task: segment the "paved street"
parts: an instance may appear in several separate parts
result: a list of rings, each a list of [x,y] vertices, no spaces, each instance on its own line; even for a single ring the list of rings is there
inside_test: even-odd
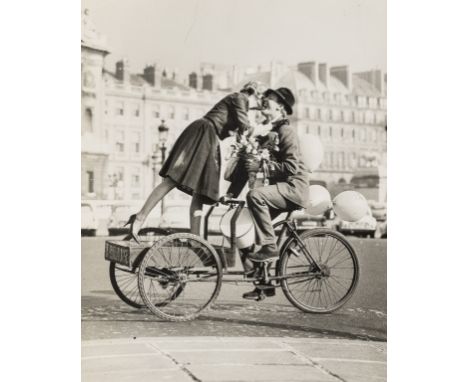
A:
[[[332,314],[318,315],[302,313],[290,304],[278,288],[276,297],[268,298],[260,303],[241,299],[241,294],[252,288],[247,284],[232,285],[224,284],[220,294],[212,309],[195,321],[180,323],[163,322],[146,309],[138,310],[126,305],[115,295],[109,280],[108,269],[109,263],[104,260],[104,243],[107,238],[98,237],[94,238],[82,238],[82,340],[153,337],[195,336],[268,337],[313,338],[386,341],[386,240],[351,239],[360,259],[361,275],[358,287],[353,297],[343,308]]]
[[[147,338],[88,341],[82,343],[82,380],[87,382],[150,381],[192,382],[225,381],[261,381],[358,382],[386,381],[386,343],[354,340],[340,340],[274,337],[177,337],[165,338],[157,337]]]

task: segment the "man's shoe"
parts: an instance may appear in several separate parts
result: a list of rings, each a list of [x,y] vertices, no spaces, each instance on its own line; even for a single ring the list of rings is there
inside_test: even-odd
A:
[[[277,248],[276,244],[267,244],[262,247],[257,253],[247,255],[247,258],[252,261],[257,262],[271,261],[279,257],[279,252]]]
[[[261,292],[262,294],[262,290],[256,287],[253,291],[244,293],[242,297],[245,299],[258,301],[262,299]],[[264,298],[265,297],[271,297],[275,296],[275,288],[269,288],[267,289],[263,289]]]

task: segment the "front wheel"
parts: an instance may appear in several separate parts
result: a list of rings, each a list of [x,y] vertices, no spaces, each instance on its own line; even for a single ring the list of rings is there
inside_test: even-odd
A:
[[[300,240],[292,236],[284,244],[279,262],[279,274],[281,278],[281,286],[285,295],[290,302],[299,309],[305,312],[316,313],[327,313],[337,310],[347,302],[354,292],[359,280],[359,265],[357,257],[353,248],[347,239],[341,233],[328,229],[319,228],[304,232],[299,236]],[[320,270],[309,260],[306,251],[320,268]]]

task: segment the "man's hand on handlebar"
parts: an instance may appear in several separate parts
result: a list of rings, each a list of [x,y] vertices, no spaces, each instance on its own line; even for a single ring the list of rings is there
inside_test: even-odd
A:
[[[225,195],[220,197],[219,202],[219,203],[224,204],[225,204],[229,201],[228,200],[232,199],[233,195],[230,193],[229,193]]]
[[[227,194],[223,196],[218,200],[218,203],[226,205],[231,205],[235,204],[240,206],[244,206],[245,205],[245,201],[241,199],[235,199],[232,194]]]

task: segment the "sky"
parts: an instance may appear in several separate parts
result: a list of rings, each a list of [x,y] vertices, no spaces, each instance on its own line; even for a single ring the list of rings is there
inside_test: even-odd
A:
[[[307,61],[327,62],[331,65],[349,65],[352,71],[379,69],[386,71],[386,28],[386,0],[86,0],[82,0],[82,8],[89,8],[91,20],[97,31],[106,36],[111,54],[106,61],[112,63],[123,57],[129,58],[133,71],[141,71],[145,64],[155,62],[159,65],[171,68],[178,68],[184,71],[196,70],[202,62],[246,66],[255,66],[269,63],[274,60],[289,64]]]

